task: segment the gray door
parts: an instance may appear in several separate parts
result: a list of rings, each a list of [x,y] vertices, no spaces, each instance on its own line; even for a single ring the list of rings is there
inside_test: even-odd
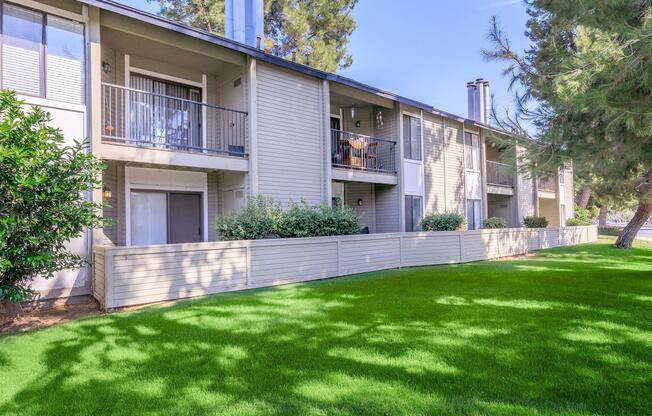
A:
[[[169,193],[169,243],[177,243],[198,242],[202,241],[201,195],[192,193]]]

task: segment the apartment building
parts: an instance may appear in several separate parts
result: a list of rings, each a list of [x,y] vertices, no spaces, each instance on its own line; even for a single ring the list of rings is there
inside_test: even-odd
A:
[[[572,167],[562,171],[557,179],[543,181],[515,174],[516,160],[507,160],[491,137],[510,134],[491,127],[487,121],[488,83],[480,79],[468,84],[469,116],[461,117],[408,98],[267,54],[260,47],[262,35],[262,0],[227,0],[227,33],[231,39],[216,36],[107,0],[2,0],[1,88],[15,90],[28,105],[40,105],[52,114],[54,125],[62,129],[67,139],[90,138],[92,152],[107,163],[102,187],[91,198],[108,203],[102,214],[113,219],[113,224],[72,241],[71,249],[86,256],[94,244],[126,246],[212,241],[218,239],[213,225],[216,218],[239,210],[253,194],[272,197],[284,204],[302,201],[311,204],[343,204],[355,212],[365,233],[419,231],[420,220],[425,214],[454,211],[466,216],[471,229],[481,228],[483,219],[495,215],[506,219],[510,227],[521,227],[524,215],[545,215],[553,226],[561,226],[572,213]],[[45,296],[63,296],[89,293],[89,269],[63,271],[55,279],[37,281],[33,286]]]

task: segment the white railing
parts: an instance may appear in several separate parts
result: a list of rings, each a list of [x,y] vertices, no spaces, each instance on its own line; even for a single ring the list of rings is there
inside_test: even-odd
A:
[[[132,247],[95,247],[93,294],[106,309],[204,295],[213,293],[327,278],[365,272],[402,267],[466,262],[522,254],[531,250],[589,242],[597,239],[597,226],[559,228],[480,230],[469,231],[396,233],[306,238],[196,243]]]
[[[247,112],[229,109],[196,101],[149,92],[110,84],[102,83],[102,141],[137,146],[171,150],[243,157],[247,157]]]

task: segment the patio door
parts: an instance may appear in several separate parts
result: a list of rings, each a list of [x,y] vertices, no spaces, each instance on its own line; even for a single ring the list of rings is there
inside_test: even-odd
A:
[[[137,245],[197,242],[202,241],[202,195],[197,193],[172,192],[139,190],[131,192],[130,208],[131,212],[130,218],[131,224],[131,245]]]
[[[130,135],[135,142],[159,147],[186,150],[202,147],[202,120],[201,93],[198,89],[185,85],[157,79],[135,73],[131,73],[130,78],[130,87],[138,91],[129,91]]]

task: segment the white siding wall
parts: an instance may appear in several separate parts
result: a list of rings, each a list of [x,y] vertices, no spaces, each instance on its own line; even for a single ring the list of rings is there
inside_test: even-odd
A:
[[[322,168],[325,157],[323,145],[323,103],[321,85],[318,80],[258,62],[257,68],[257,81],[258,155],[258,193],[278,199],[284,205],[290,200],[298,201],[303,198],[308,204],[318,204],[323,202],[323,187]]]
[[[375,202],[376,224],[376,228],[375,232],[380,233],[398,232],[401,228],[401,220],[399,206],[400,202],[400,191],[398,185],[387,185],[375,184]]]
[[[312,238],[200,243],[135,247],[95,247],[94,295],[106,309],[165,300],[196,296],[225,291],[282,284],[399,267],[463,262],[507,256],[547,247],[585,243],[597,239],[597,226],[556,229],[514,229],[443,232],[397,233]]]
[[[523,173],[518,173],[516,180],[517,215],[518,224],[523,225],[523,219],[527,216],[533,216],[535,213],[535,183],[534,179]],[[518,160],[522,155],[525,150],[521,148],[517,148],[517,164]]]
[[[461,123],[446,118],[445,123],[444,135],[446,166],[446,211],[453,211],[465,216],[465,184],[463,128]]]
[[[441,213],[446,211],[445,195],[445,175],[443,129],[443,121],[441,117],[426,113],[424,115],[423,136],[424,158],[425,214]],[[457,180],[456,177],[452,180]]]

